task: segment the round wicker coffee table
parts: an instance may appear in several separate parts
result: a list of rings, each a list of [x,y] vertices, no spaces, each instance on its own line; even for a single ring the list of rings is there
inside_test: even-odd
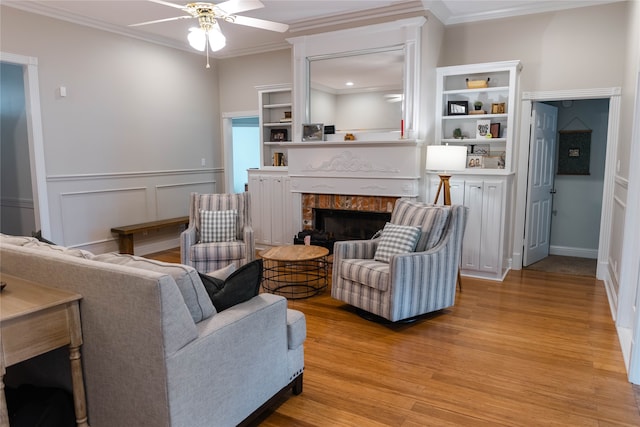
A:
[[[307,298],[319,294],[327,288],[328,282],[327,274],[328,270],[327,256],[330,252],[327,248],[310,245],[285,245],[271,248],[259,253],[263,260],[264,268],[262,286],[265,291],[284,296],[290,299],[296,299]]]

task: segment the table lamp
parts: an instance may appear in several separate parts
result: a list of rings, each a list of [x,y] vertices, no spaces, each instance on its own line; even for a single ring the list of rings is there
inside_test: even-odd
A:
[[[438,188],[434,202],[437,203],[441,191],[444,187],[444,205],[451,205],[450,188],[449,180],[451,176],[449,172],[452,171],[463,170],[466,168],[467,146],[434,145],[427,146],[426,169],[429,170],[439,171],[440,182]]]

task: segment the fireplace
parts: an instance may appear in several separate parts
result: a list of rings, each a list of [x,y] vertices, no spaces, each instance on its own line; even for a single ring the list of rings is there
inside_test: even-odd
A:
[[[336,240],[346,240],[369,239],[379,230],[383,228],[385,223],[390,219],[391,213],[398,197],[374,196],[362,196],[327,194],[318,194],[304,193],[302,197],[302,214],[304,229],[294,238],[294,243],[302,243],[305,236],[310,234],[312,244],[327,247],[331,250]]]
[[[379,230],[383,228],[385,224],[390,218],[390,213],[384,212],[355,211],[351,210],[318,209],[314,209],[314,224],[316,229],[323,231],[336,240],[356,240],[369,239]]]

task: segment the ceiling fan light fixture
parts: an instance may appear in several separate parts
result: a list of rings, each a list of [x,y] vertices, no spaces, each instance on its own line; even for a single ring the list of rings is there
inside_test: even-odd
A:
[[[209,42],[209,46],[211,51],[215,52],[225,47],[226,43],[226,37],[222,33],[220,28],[217,23],[210,28],[207,33]]]
[[[194,27],[189,29],[188,40],[190,46],[199,51],[204,51],[206,47],[206,38],[207,36],[205,32],[202,28]]]

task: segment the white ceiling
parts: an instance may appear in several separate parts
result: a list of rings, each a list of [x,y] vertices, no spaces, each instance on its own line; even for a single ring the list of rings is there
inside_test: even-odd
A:
[[[219,57],[228,57],[273,50],[289,46],[285,38],[300,35],[311,30],[318,32],[323,28],[336,23],[351,23],[370,18],[429,10],[446,25],[594,5],[623,0],[402,0],[261,0],[266,7],[238,14],[246,16],[289,24],[291,29],[286,33],[278,33],[224,22],[220,24],[227,39],[227,46],[212,56]],[[187,30],[196,23],[196,19],[186,19],[130,28],[130,24],[185,15],[180,10],[164,5],[142,0],[135,1],[123,0],[25,1],[7,1],[2,1],[3,5],[143,39],[186,50],[191,50],[186,41]],[[175,0],[171,3],[183,4],[187,2]]]

